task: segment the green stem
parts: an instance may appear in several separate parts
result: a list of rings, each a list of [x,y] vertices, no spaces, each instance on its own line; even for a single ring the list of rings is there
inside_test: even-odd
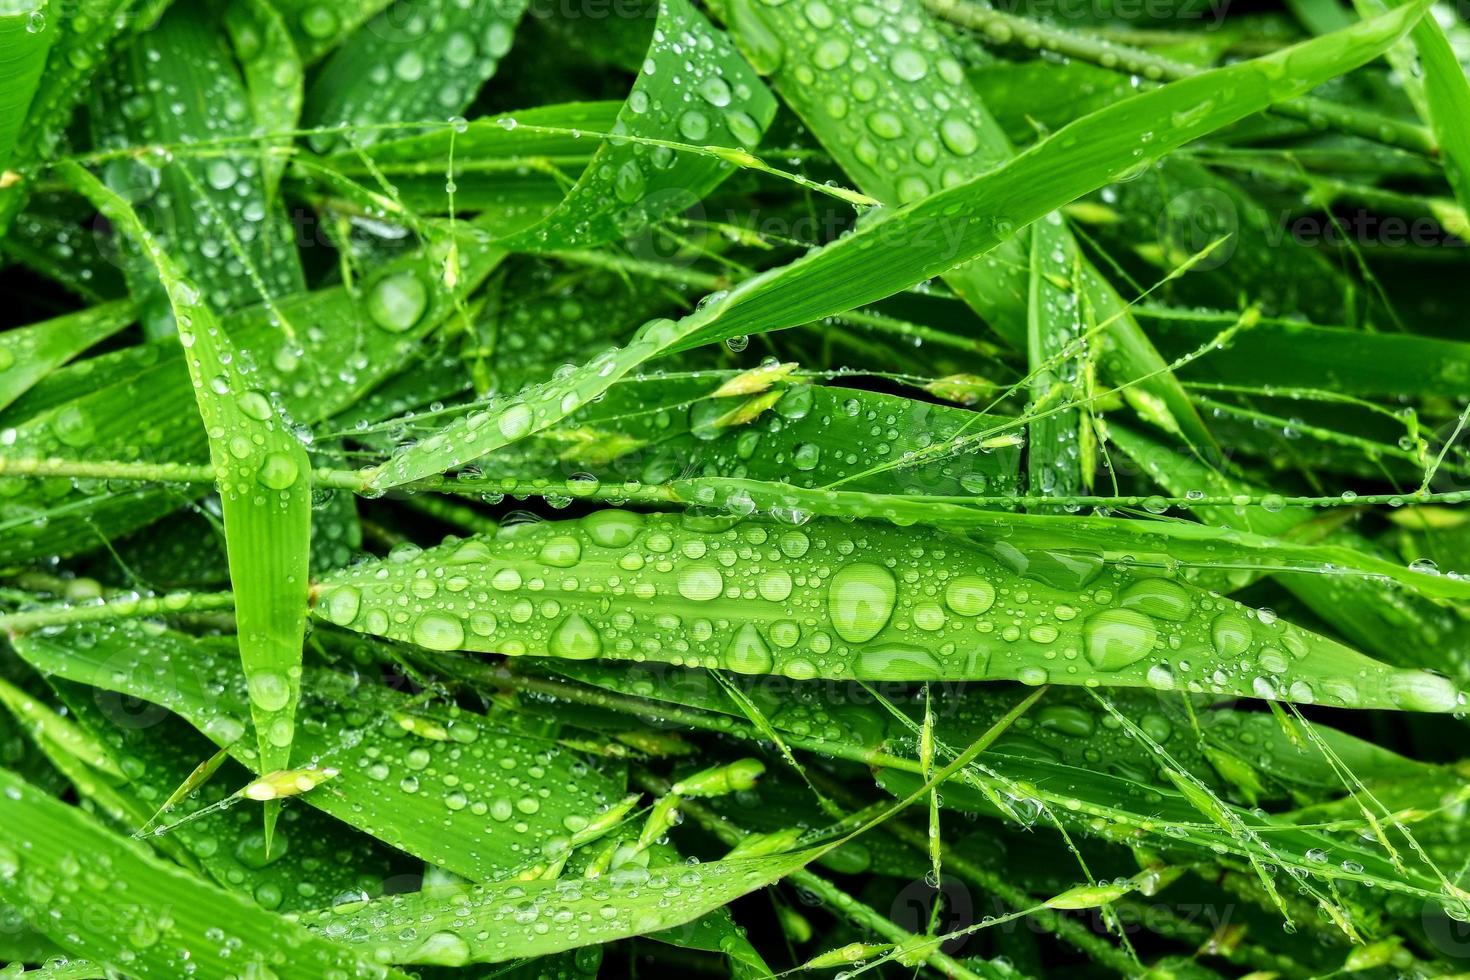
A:
[[[820,489],[726,478],[699,478],[644,485],[620,483],[604,486],[587,482],[580,486],[544,479],[493,478],[433,476],[405,485],[404,490],[471,494],[496,493],[514,497],[566,496],[618,504],[707,506],[714,490],[776,491],[793,502],[811,505],[815,514],[882,518],[890,507],[907,512],[917,500],[925,507],[951,508],[950,512],[937,515],[936,522],[961,521],[985,509],[1040,504],[1077,508],[1105,507],[1151,509],[1162,505],[1194,508],[1213,506],[1328,507],[1385,505],[1395,507],[1426,503],[1453,504],[1470,502],[1470,491],[1418,491],[1397,493],[1322,495],[1242,494],[1175,497],[1160,495],[1083,495],[1052,497],[1035,495],[909,496]],[[214,468],[205,464],[143,463],[0,457],[0,477],[68,478],[177,483],[214,483]],[[321,468],[312,471],[315,486],[365,493],[365,479],[362,470]]]
[[[919,943],[921,937],[911,933],[818,874],[801,868],[787,876],[795,885],[818,897],[824,905],[847,920],[859,929],[880,937],[885,941],[900,946]],[[680,802],[679,809],[727,846],[733,846],[747,836],[748,832],[702,804],[687,799]],[[965,980],[983,980],[980,976],[939,949],[920,946],[918,954],[925,963],[945,976]],[[639,770],[634,777],[646,790],[659,795],[666,794],[670,788],[666,780]]]
[[[1000,44],[1019,43],[1030,49],[1042,49],[1155,82],[1173,81],[1201,73],[1200,67],[1095,36],[1082,35],[1044,23],[981,6],[966,0],[923,0],[926,7],[937,16],[968,29],[983,33],[989,41]],[[1271,111],[1303,121],[1315,128],[1331,127],[1366,139],[1434,157],[1438,151],[1434,138],[1427,128],[1347,105],[1313,97],[1300,97],[1276,104]]]
[[[181,592],[158,596],[120,598],[88,605],[60,605],[0,615],[0,632],[12,635],[36,629],[110,620],[220,610],[233,608],[235,601],[233,592],[198,593]]]
[[[944,866],[963,878],[996,896],[1015,911],[1026,911],[1039,925],[1083,952],[1099,964],[1114,970],[1123,976],[1134,976],[1140,968],[1136,960],[1077,921],[1049,908],[1036,908],[1036,900],[1025,891],[949,847],[945,847],[943,853]],[[884,824],[884,831],[922,854],[927,855],[929,846],[927,833],[906,822],[894,820]],[[853,805],[854,797],[849,787],[840,781],[818,777],[822,787],[849,806]]]

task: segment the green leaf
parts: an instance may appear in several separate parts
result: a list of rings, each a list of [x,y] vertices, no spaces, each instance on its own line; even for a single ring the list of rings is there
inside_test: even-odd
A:
[[[107,186],[134,207],[147,230],[171,253],[172,261],[197,284],[204,300],[220,314],[304,289],[304,280],[291,226],[278,202],[270,200],[260,155],[247,146],[226,144],[200,156],[126,153],[109,161],[102,170]],[[103,150],[159,144],[239,139],[269,121],[252,117],[252,100],[202,0],[184,0],[171,6],[155,28],[134,43],[103,77],[92,116],[95,143]],[[161,337],[173,331],[171,305],[147,255],[124,249],[123,267],[147,334]],[[121,111],[99,111],[102,105],[119,107]]]
[[[131,302],[119,300],[0,334],[0,410],[9,405],[55,369],[83,351],[118,332],[134,321]]]
[[[298,128],[302,112],[304,75],[301,62],[285,22],[270,0],[233,0],[224,13],[223,22],[229,35],[235,56],[240,65],[256,128],[268,133],[287,133]],[[291,144],[289,135],[262,143],[259,162],[267,207],[274,202]]]
[[[1326,574],[1292,574],[1285,568],[1276,574],[1279,581],[1336,631],[1361,648],[1389,662],[1434,667],[1463,682],[1470,677],[1470,628],[1456,608],[1435,603],[1401,587],[1402,581],[1390,584],[1378,576]],[[1350,528],[1314,530],[1312,525],[1320,516],[1308,508],[1253,509],[1239,512],[1230,507],[1195,507],[1202,522],[1288,538],[1306,535],[1326,536],[1325,548],[1350,549],[1368,558],[1377,558],[1377,546]],[[1195,491],[1245,493],[1261,489],[1217,473],[1132,431],[1118,427],[1111,431],[1112,441],[1172,493]],[[1236,572],[1236,585],[1244,584],[1248,577]],[[1427,577],[1424,572],[1411,572],[1414,576]]]
[[[1027,355],[1032,387],[1028,413],[1037,417],[1028,422],[1028,486],[1032,493],[1063,497],[1080,493],[1093,461],[1084,457],[1092,443],[1082,439],[1082,427],[1093,424],[1085,411],[1064,407],[1085,400],[1087,360],[1076,350],[1085,324],[1082,298],[1074,281],[1080,262],[1075,243],[1064,227],[1060,213],[1054,212],[1031,227],[1027,337]]]
[[[1403,44],[1390,51],[1390,57],[1403,78],[1405,87],[1421,117],[1433,133],[1443,160],[1446,177],[1462,209],[1470,211],[1470,129],[1465,123],[1470,117],[1470,84],[1465,67],[1435,15],[1420,18],[1410,35],[1411,55]],[[1393,0],[1354,0],[1359,12],[1369,16],[1399,4]]]
[[[238,350],[249,352],[260,375],[259,389],[277,395],[292,419],[307,425],[344,410],[392,373],[417,347],[422,338],[449,318],[467,291],[476,287],[504,255],[478,246],[468,238],[460,246],[461,280],[454,291],[428,287],[443,266],[443,249],[416,250],[375,270],[354,289],[335,287],[284,298],[271,307],[255,307],[224,317],[225,330]],[[71,455],[84,450],[111,458],[155,459],[166,446],[168,460],[202,460],[208,450],[205,434],[195,419],[195,396],[177,343],[171,340],[62,368],[44,400],[23,398],[40,409],[17,426],[14,445],[0,445],[4,456]],[[98,546],[100,535],[111,537],[139,528],[182,506],[186,499],[172,489],[136,487],[120,492],[100,492],[96,484],[60,481],[23,486],[0,505],[0,553],[8,562],[45,554],[70,554]],[[311,327],[293,340],[277,327],[281,319]]]
[[[1263,57],[1207,72],[1134,97],[1087,116],[990,172],[896,209],[879,209],[849,235],[792,263],[747,279],[679,322],[657,320],[645,325],[625,348],[594,359],[579,370],[456,423],[389,460],[371,475],[371,485],[382,490],[460,466],[554,423],[605,391],[613,382],[658,354],[691,348],[710,341],[778,329],[834,315],[880,299],[986,253],[1044,214],[1205,133],[1294,95],[1374,57],[1410,28],[1422,9],[1402,7],[1385,17]],[[1116,311],[1099,307],[1100,318]],[[984,210],[983,221],[970,216]]]
[[[60,14],[51,10],[50,0],[14,0],[0,8],[0,148],[0,173],[6,173],[18,135],[45,67],[48,52],[58,33],[55,24]]]
[[[1328,639],[1168,579],[1134,577],[1085,554],[1018,557],[1014,568],[978,547],[943,533],[821,521],[798,528],[751,522],[716,530],[658,515],[603,510],[578,521],[504,526],[497,535],[447,544],[405,560],[368,563],[331,574],[318,585],[312,612],[338,625],[434,650],[464,650],[585,660],[603,657],[719,667],[739,673],[884,681],[993,680],[1154,688],[1355,706],[1450,712],[1460,701],[1453,684],[1425,672],[1393,670]]]
[[[621,869],[599,879],[514,882],[479,886],[442,893],[430,891],[391,897],[356,908],[332,909],[304,919],[304,924],[326,938],[363,946],[369,955],[381,961],[446,966],[499,962],[527,956],[539,956],[669,928],[691,921],[750,892],[773,883],[808,863],[817,852],[806,850],[787,854],[648,869]]]
[[[861,189],[892,205],[908,204],[988,172],[1016,155],[1001,127],[965,81],[964,72],[918,0],[874,9],[867,18],[837,18],[833,24],[813,25],[798,5],[765,6],[749,0],[732,0],[729,6],[731,29],[758,64],[766,57],[775,87]],[[1083,259],[1069,260],[1079,301],[1089,302],[1108,325],[1102,360],[1116,384],[1132,381],[1167,406],[1177,425],[1197,444],[1208,446],[1212,440],[1183,392],[1129,314],[1118,292]],[[1028,310],[1034,312],[1028,281],[1028,235],[1024,231],[998,243],[982,260],[952,262],[944,280],[1002,337],[1019,350],[1028,350]],[[1070,230],[1058,227],[1047,250],[1076,251]]]
[[[44,71],[19,132],[8,167],[25,178],[33,177],[36,164],[48,158],[64,134],[76,105],[89,93],[93,77],[105,63],[108,50],[135,31],[150,29],[160,8],[160,0],[99,0],[89,4],[88,17],[71,18],[67,30],[47,31],[53,38]],[[23,181],[0,189],[0,236],[7,229],[26,201],[27,182]]]
[[[71,163],[62,169],[68,180],[133,240],[152,263],[167,292],[206,434],[221,500],[242,663],[264,772],[289,768],[296,705],[300,696],[301,652],[306,613],[311,527],[311,468],[304,446],[287,430],[285,420],[240,361],[230,338],[222,331],[211,308],[144,227],[128,203],[79,166]],[[273,808],[268,808],[266,838],[269,851]]]
[[[838,486],[851,491],[900,494],[1008,494],[1018,490],[1019,446],[1000,446],[987,451],[952,455],[933,453],[932,448],[970,433],[1004,427],[1010,420],[876,392],[816,384],[782,384],[747,394],[715,397],[716,392],[745,378],[724,372],[696,372],[688,375],[646,376],[614,385],[604,396],[559,424],[481,461],[477,471],[486,480],[534,481],[545,476],[547,458],[559,458],[568,477],[567,494],[575,496],[586,491],[585,475],[609,484],[630,481],[655,486],[693,474],[710,477],[734,476],[810,488]],[[726,504],[712,493],[694,495],[691,504]]]
[[[176,978],[186,965],[204,975],[221,976],[267,971],[283,978],[317,978],[334,974],[363,977],[402,976],[308,931],[301,925],[263,910],[237,895],[220,889],[152,855],[136,843],[109,832],[82,811],[45,796],[8,771],[0,769],[0,816],[8,830],[0,851],[0,898],[26,911],[26,917],[71,954],[90,958],[139,977]]]
[[[366,127],[345,138],[348,144],[367,145],[378,140],[381,126],[391,133],[391,124],[443,119],[464,112],[510,48],[517,25],[525,9],[527,0],[412,0],[396,3],[352,34],[316,74],[307,98],[305,121],[313,127]],[[310,141],[322,151],[344,140],[320,133]]]
[[[303,62],[309,64],[315,62],[391,4],[394,0],[333,0],[329,3],[318,0],[270,0],[280,12],[282,19],[291,31]]]
[[[541,862],[573,826],[622,796],[621,785],[548,737],[507,727],[474,712],[437,704],[336,671],[308,667],[304,680],[296,754],[340,769],[333,781],[299,800],[391,846],[472,881],[497,881]],[[254,772],[265,774],[257,749],[242,738],[252,708],[227,641],[200,639],[146,625],[123,624],[73,629],[51,636],[30,633],[17,640],[17,651],[37,669],[68,680],[147,701],[175,711]],[[283,835],[290,841],[295,823],[282,820]]]

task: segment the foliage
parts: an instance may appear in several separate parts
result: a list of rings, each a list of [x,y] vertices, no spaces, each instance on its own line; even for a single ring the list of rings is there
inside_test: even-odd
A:
[[[1469,762],[1459,747],[1470,684],[1469,346],[1462,329],[1470,125],[1466,11],[1419,0],[1301,1],[1248,13],[1192,3],[980,6],[967,0],[349,0],[0,0],[0,466],[0,977],[281,977],[783,975],[1447,976],[1467,972]]]

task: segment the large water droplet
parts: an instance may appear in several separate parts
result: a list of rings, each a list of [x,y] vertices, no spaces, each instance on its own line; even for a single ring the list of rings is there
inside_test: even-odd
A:
[[[428,612],[419,616],[412,629],[412,638],[415,643],[427,649],[445,651],[460,649],[463,644],[465,636],[463,625],[458,618],[444,613]]]
[[[845,640],[854,643],[866,642],[880,632],[890,619],[896,602],[896,582],[891,572],[875,563],[858,562],[844,567],[831,577],[828,594],[828,607],[834,630]]]
[[[1120,596],[1119,605],[1126,608],[1133,608],[1150,616],[1175,622],[1185,622],[1190,616],[1193,602],[1190,593],[1182,586],[1162,578],[1148,578],[1134,583],[1123,590]]]
[[[419,321],[428,305],[428,292],[423,282],[413,273],[404,272],[384,277],[374,285],[367,298],[367,312],[375,324],[392,332],[404,332],[410,329]]]
[[[555,656],[567,659],[584,660],[597,658],[602,653],[602,638],[595,628],[582,616],[574,613],[566,617],[558,626],[550,638],[549,650]]]
[[[345,585],[333,589],[326,597],[324,611],[327,619],[336,625],[347,626],[355,620],[360,609],[361,593],[356,587]]]
[[[994,604],[996,594],[994,586],[986,579],[977,575],[961,575],[951,580],[945,591],[945,600],[950,609],[958,614],[966,616],[975,616],[985,612]]]
[[[717,598],[722,594],[724,587],[723,577],[718,569],[710,565],[692,564],[681,569],[677,584],[680,595],[692,601],[707,601]]]
[[[592,543],[604,547],[614,548],[627,546],[634,541],[643,525],[643,517],[636,513],[618,510],[606,510],[593,513],[583,518],[582,525]]]
[[[1138,661],[1150,653],[1158,637],[1157,625],[1144,613],[1131,609],[1109,609],[1088,618],[1083,627],[1083,636],[1086,656],[1096,669],[1104,671],[1118,670]]]
[[[273,490],[286,490],[295,483],[299,475],[298,463],[289,455],[281,452],[271,452],[266,455],[257,472],[257,478],[262,485]]]
[[[773,667],[773,658],[770,650],[764,639],[754,624],[748,622],[734,636],[724,651],[724,664],[727,669],[744,674],[769,674]]]
[[[1237,612],[1224,612],[1216,617],[1211,626],[1211,639],[1216,652],[1225,657],[1234,657],[1245,653],[1250,647],[1253,641],[1253,631],[1250,621],[1243,615]]]

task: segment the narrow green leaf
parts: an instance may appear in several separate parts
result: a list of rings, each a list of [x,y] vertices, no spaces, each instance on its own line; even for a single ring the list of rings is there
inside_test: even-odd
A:
[[[1402,77],[1404,85],[1421,117],[1433,133],[1444,164],[1445,175],[1462,210],[1470,211],[1470,114],[1470,82],[1464,65],[1436,17],[1432,15],[1420,18],[1411,32],[1408,45],[1399,45],[1390,50],[1390,57]],[[1354,0],[1360,13],[1370,17],[1399,4],[1398,0]]]
[[[1028,414],[1037,416],[1027,423],[1029,492],[1064,497],[1082,492],[1090,460],[1084,460],[1082,427],[1092,423],[1083,410],[1062,407],[1085,401],[1087,358],[1078,347],[1084,326],[1083,301],[1074,278],[1081,269],[1075,242],[1063,225],[1060,213],[1054,212],[1032,226],[1030,236],[1029,295],[1027,325],[1027,359],[1032,378]]]
[[[673,927],[692,920],[782,878],[812,860],[814,850],[787,854],[666,867],[587,880],[568,879],[484,885],[445,894],[427,892],[391,897],[356,908],[334,909],[303,918],[303,924],[329,939],[362,946],[368,955],[385,962],[454,966],[543,955]],[[415,935],[405,938],[411,924]]]
[[[172,261],[197,284],[205,301],[220,314],[304,289],[304,280],[291,226],[279,204],[269,200],[259,154],[247,145],[224,146],[201,155],[131,154],[111,159],[102,170],[107,186],[135,207],[144,226],[171,254]],[[94,141],[101,150],[249,136],[256,127],[250,96],[203,0],[182,0],[169,8],[156,28],[137,40],[101,79],[92,116]],[[173,331],[171,304],[147,256],[123,250],[123,267],[147,334],[161,337]]]
[[[291,31],[303,62],[309,64],[315,62],[391,4],[394,0],[293,0],[270,0],[280,12],[283,20]]]
[[[28,326],[0,333],[0,410],[9,405],[55,369],[86,349],[133,323],[133,305],[130,301],[119,300]]]
[[[13,179],[7,170],[17,138],[45,67],[48,52],[59,32],[56,25],[60,13],[52,11],[50,0],[12,0],[0,8],[0,185],[8,186]]]
[[[1285,568],[1276,574],[1280,583],[1350,641],[1387,662],[1435,667],[1463,682],[1470,678],[1470,626],[1455,607],[1434,603],[1401,587],[1403,582],[1390,583],[1380,577],[1332,574],[1292,574]],[[1307,535],[1327,537],[1325,547],[1349,549],[1370,558],[1379,558],[1377,546],[1351,528],[1325,528],[1313,535],[1312,523],[1320,518],[1319,512],[1299,507],[1237,509],[1217,506],[1201,506],[1193,509],[1204,522],[1287,538]],[[1218,473],[1135,432],[1118,427],[1111,432],[1112,441],[1172,493],[1205,492],[1247,493],[1261,489]],[[1245,584],[1252,576],[1235,572],[1236,584]],[[1416,570],[1409,574],[1422,578],[1440,578]]]
[[[229,34],[236,59],[240,64],[255,126],[266,133],[287,133],[298,128],[302,112],[304,76],[301,62],[284,20],[269,0],[232,0],[223,17],[223,23]],[[290,136],[261,142],[259,162],[267,207],[273,206],[291,145]]]
[[[643,326],[627,347],[594,359],[576,371],[451,425],[383,464],[369,476],[374,488],[392,487],[462,465],[554,423],[605,391],[613,382],[660,353],[687,349],[707,342],[805,323],[870,303],[988,252],[1042,215],[1189,141],[1364,63],[1403,35],[1422,12],[1422,2],[1338,33],[1256,59],[1207,72],[1137,96],[1085,117],[992,171],[897,209],[879,209],[850,234],[792,263],[748,279],[677,323],[659,319]],[[1101,319],[1117,311],[1099,307]],[[988,212],[982,221],[971,217],[978,211]]]
[[[176,978],[187,969],[204,976],[265,975],[313,980],[326,976],[383,977],[402,975],[306,930],[303,926],[263,910],[234,893],[221,890],[152,855],[136,843],[109,832],[81,810],[48,797],[7,771],[0,769],[0,820],[8,830],[0,851],[0,898],[26,911],[26,917],[71,954],[91,958],[135,977]]]
[[[571,659],[647,659],[755,674],[885,681],[980,680],[1144,687],[1351,706],[1455,711],[1462,698],[1450,682],[1422,671],[1392,669],[1339,644],[1173,580],[1133,576],[1082,554],[1017,559],[1021,572],[973,544],[936,532],[818,521],[799,528],[762,523],[705,522],[609,510],[576,521],[527,524],[431,549],[411,559],[367,563],[326,576],[317,588],[314,615],[341,626],[435,650],[462,650]]]
[[[24,179],[0,189],[0,236],[5,232],[25,202],[29,179],[35,176],[36,164],[49,158],[63,136],[77,104],[90,92],[92,79],[106,63],[108,51],[135,32],[150,29],[161,7],[160,0],[98,0],[89,4],[88,17],[67,18],[66,30],[47,31],[54,37],[46,62],[45,70],[28,108],[23,127],[19,130],[8,167]]]
[[[251,707],[264,771],[289,767],[296,704],[299,699],[303,631],[305,626],[311,531],[311,471],[305,448],[287,428],[284,419],[238,357],[231,339],[222,331],[211,308],[144,227],[127,202],[78,165],[68,164],[61,169],[66,178],[134,241],[152,263],[169,296],[185,360],[206,432],[222,505],[231,580],[235,591],[240,655],[251,696]],[[272,823],[267,808],[267,843]]]
[[[731,28],[758,65],[764,57],[776,88],[861,189],[892,205],[909,204],[978,176],[1012,159],[1016,155],[1004,132],[967,83],[962,69],[918,0],[873,9],[870,18],[841,18],[816,30],[799,5],[764,5],[748,0],[730,0]],[[1213,443],[1186,396],[1129,313],[1117,291],[1083,259],[1077,259],[1075,290],[1109,322],[1102,360],[1115,383],[1133,381],[1162,404],[1189,439],[1204,447]],[[982,260],[953,263],[944,280],[1000,335],[1018,349],[1028,350],[1028,235],[1023,232],[1000,242]],[[1069,229],[1050,229],[1055,248],[1076,252]],[[771,51],[764,50],[762,38],[772,38]]]
[[[461,279],[455,290],[430,288],[445,261],[442,248],[414,251],[375,270],[352,290],[339,286],[283,298],[274,308],[255,307],[226,316],[223,324],[238,350],[249,351],[260,376],[259,389],[278,397],[292,419],[306,425],[343,411],[398,368],[500,261],[504,253],[480,247],[468,236],[460,243]],[[195,419],[195,397],[178,343],[171,341],[123,351],[62,369],[40,403],[16,428],[14,444],[0,443],[0,453],[7,456],[74,455],[80,451],[124,459],[152,459],[164,454],[171,460],[205,458],[207,437]],[[10,562],[40,555],[69,554],[96,547],[101,539],[127,533],[179,508],[185,500],[175,489],[138,487],[114,493],[85,482],[78,486],[63,481],[29,485],[9,484],[16,491],[0,503],[0,555]],[[311,327],[292,340],[279,327],[280,318]],[[39,403],[28,395],[12,408]]]
[[[497,881],[543,861],[576,822],[590,819],[623,796],[622,784],[546,736],[510,728],[477,713],[434,703],[357,677],[318,668],[306,669],[296,757],[316,760],[341,770],[332,781],[299,800],[399,850],[472,881]],[[37,669],[60,678],[156,704],[177,713],[253,771],[265,775],[257,749],[245,738],[251,706],[229,639],[196,638],[145,624],[100,625],[45,635],[33,633],[17,638],[17,652]],[[279,832],[289,841],[301,822],[289,819],[289,809]],[[192,826],[209,830],[208,818]]]
[[[517,25],[526,7],[526,0],[412,0],[396,3],[354,33],[317,72],[307,97],[304,120],[313,127],[365,126],[345,139],[350,146],[375,143],[382,133],[376,128],[400,122],[437,121],[463,113],[496,70],[501,58],[509,51]],[[321,133],[310,138],[319,151],[344,142],[343,138]]]

